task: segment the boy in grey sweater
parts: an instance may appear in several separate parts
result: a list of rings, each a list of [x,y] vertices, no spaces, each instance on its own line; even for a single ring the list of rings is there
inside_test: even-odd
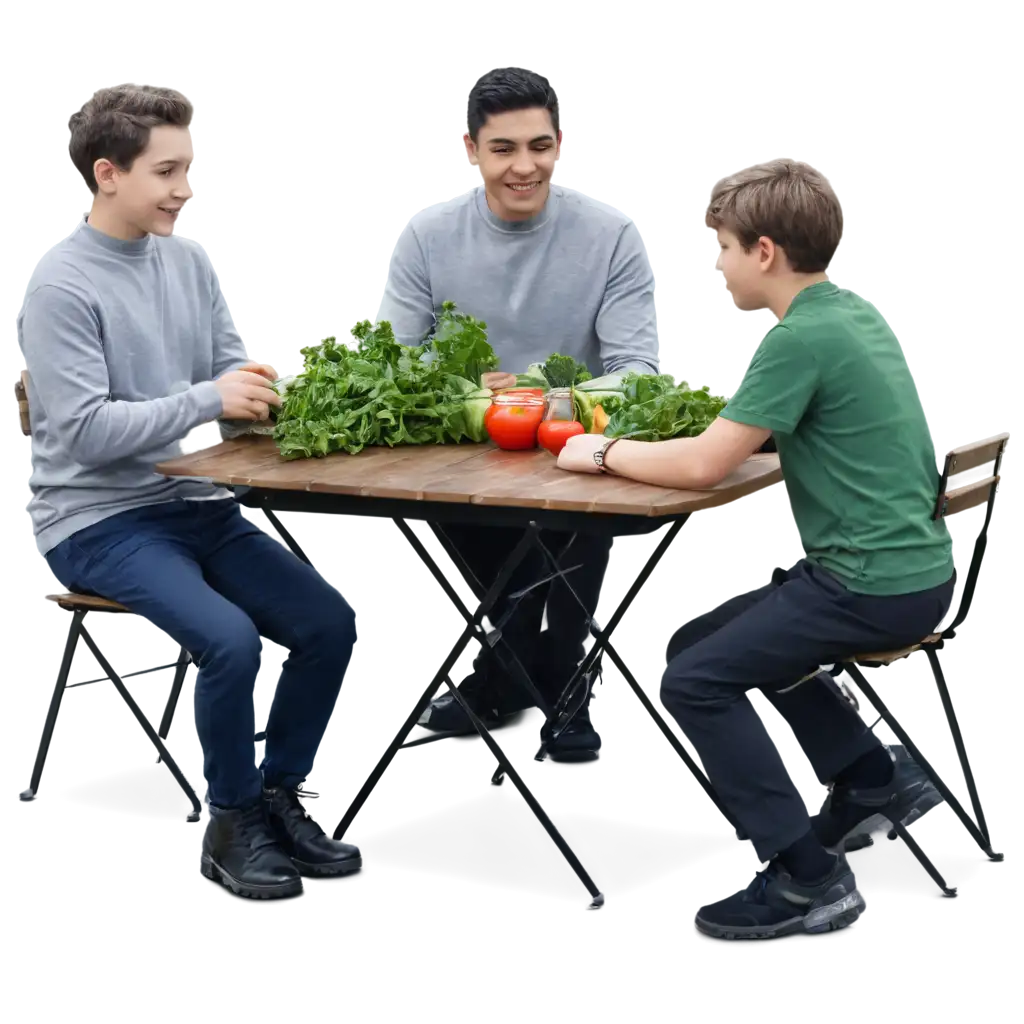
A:
[[[179,442],[195,425],[219,419],[226,437],[279,405],[272,368],[249,361],[206,253],[197,243],[173,237],[174,225],[192,193],[187,178],[192,159],[190,102],[174,90],[128,85],[99,91],[70,121],[70,157],[93,193],[92,212],[42,258],[30,280],[17,326],[28,372],[32,430],[31,516],[39,549],[64,587],[121,602],[154,623],[189,651],[199,667],[194,713],[204,756],[211,819],[203,841],[202,872],[240,896],[273,898],[302,892],[301,874],[346,874],[361,867],[359,849],[328,839],[303,810],[298,797],[333,709],[356,639],[354,612],[315,571],[245,519],[228,493],[201,481],[164,479],[153,466],[180,453]],[[252,693],[260,661],[261,635],[289,649],[267,725],[266,755],[259,769],[253,759],[254,714]]]

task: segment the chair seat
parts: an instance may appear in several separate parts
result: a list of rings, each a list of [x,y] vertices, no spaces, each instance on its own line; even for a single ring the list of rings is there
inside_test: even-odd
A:
[[[131,613],[129,608],[117,602],[93,595],[70,593],[48,595],[46,599],[57,603],[63,610],[74,611],[91,611],[125,613]]]
[[[935,633],[927,636],[917,643],[903,648],[887,651],[859,654],[847,660],[869,667],[889,664],[906,657],[927,645],[936,645],[942,638],[941,633]]]

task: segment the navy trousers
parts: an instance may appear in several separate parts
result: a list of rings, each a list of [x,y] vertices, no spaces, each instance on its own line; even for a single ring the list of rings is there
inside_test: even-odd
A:
[[[122,512],[75,533],[46,554],[51,570],[68,590],[96,594],[119,602],[148,619],[189,651],[199,668],[195,692],[195,718],[202,749],[210,803],[221,808],[244,807],[260,800],[262,784],[295,787],[307,777],[333,709],[356,639],[355,614],[346,602],[316,571],[245,519],[233,500],[173,501]],[[261,659],[261,635],[288,650],[267,723],[265,757],[259,769],[255,766],[253,689]]]
[[[852,592],[821,567],[805,559],[789,570],[776,570],[770,585],[735,598],[679,629],[670,641],[661,692],[662,701],[693,744],[714,787],[765,862],[809,831],[809,815],[762,723],[745,693],[758,688],[788,722],[822,783],[830,783],[839,772],[880,744],[826,672],[801,683],[797,682],[817,668],[861,652],[898,648],[917,642],[933,630],[947,612],[953,596],[955,578],[931,590],[896,596],[870,596]]]

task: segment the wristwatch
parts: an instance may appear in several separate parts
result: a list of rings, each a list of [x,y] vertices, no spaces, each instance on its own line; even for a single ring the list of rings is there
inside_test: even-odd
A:
[[[620,438],[615,438],[607,439],[600,449],[596,450],[593,454],[594,461],[601,473],[608,473],[612,472],[605,466],[606,455],[610,447]]]

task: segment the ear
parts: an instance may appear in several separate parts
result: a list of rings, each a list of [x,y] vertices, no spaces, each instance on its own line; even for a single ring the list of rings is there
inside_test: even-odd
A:
[[[763,236],[758,239],[757,246],[758,263],[760,272],[768,272],[778,263],[783,253],[768,236]]]
[[[108,158],[100,158],[94,163],[93,172],[100,191],[106,195],[111,195],[115,193],[117,188],[118,169]]]
[[[478,150],[476,145],[469,134],[466,133],[463,140],[465,145],[468,158],[470,163],[475,166],[479,166]]]

